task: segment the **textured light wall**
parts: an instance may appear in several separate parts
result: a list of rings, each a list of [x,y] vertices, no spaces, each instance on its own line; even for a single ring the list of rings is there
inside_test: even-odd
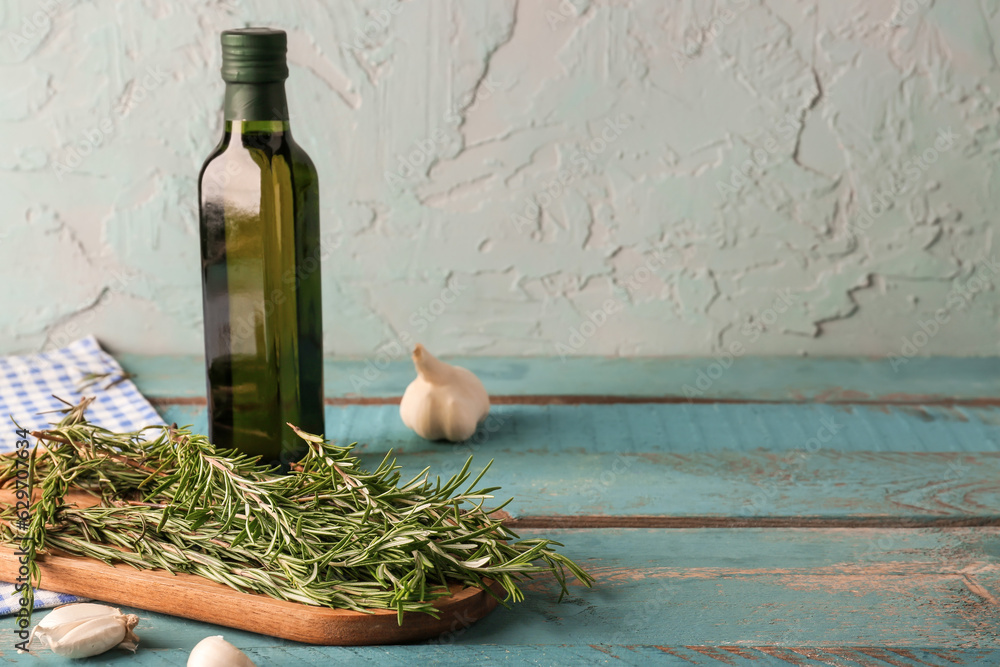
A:
[[[992,262],[997,225],[1000,1],[856,0],[609,0],[327,1],[9,0],[0,6],[0,119],[5,143],[0,159],[0,254],[5,280],[0,295],[0,352],[36,349],[93,331],[116,352],[200,353],[202,342],[196,191],[197,170],[222,133],[218,33],[229,26],[270,25],[289,31],[293,131],[320,169],[327,257],[322,267],[328,354],[391,358],[417,338],[437,353],[541,355],[584,354],[996,354],[999,266]]]

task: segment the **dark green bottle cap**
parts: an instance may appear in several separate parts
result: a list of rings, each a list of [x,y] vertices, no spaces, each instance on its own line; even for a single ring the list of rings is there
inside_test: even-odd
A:
[[[285,31],[264,28],[244,28],[224,31],[221,36],[222,52],[222,77],[224,81],[235,83],[266,83],[286,80],[288,73],[286,62],[287,39]]]

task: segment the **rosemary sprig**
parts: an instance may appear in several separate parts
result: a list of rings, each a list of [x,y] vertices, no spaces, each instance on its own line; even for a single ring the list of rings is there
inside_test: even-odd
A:
[[[102,381],[109,380],[108,384],[103,387],[105,391],[125,381],[134,377],[134,374],[126,372],[117,372],[95,373],[91,372],[82,376],[75,387],[78,394]],[[111,379],[114,375],[118,375],[117,379]]]
[[[431,602],[449,594],[448,583],[482,587],[494,595],[485,580],[497,581],[506,593],[504,604],[524,599],[517,583],[539,573],[552,572],[565,595],[568,573],[589,587],[594,579],[569,559],[553,550],[560,543],[545,539],[521,540],[483,507],[498,487],[476,489],[489,466],[470,482],[471,457],[460,472],[448,480],[429,482],[427,469],[413,479],[401,481],[400,468],[389,455],[372,471],[363,470],[351,447],[340,447],[295,428],[309,449],[287,476],[235,451],[217,450],[204,436],[174,427],[158,426],[127,433],[116,433],[86,422],[82,408],[74,405],[54,428],[34,433],[42,444],[32,451],[32,481],[41,492],[31,506],[31,521],[25,530],[12,521],[12,507],[0,511],[0,540],[17,543],[26,536],[38,554],[51,549],[135,567],[195,574],[245,592],[254,592],[289,601],[356,610],[394,609],[402,622],[403,612],[437,613]],[[83,508],[66,504],[69,489],[82,489],[100,497],[99,505]],[[10,479],[14,460],[0,460],[0,480]],[[40,575],[36,566],[31,575],[36,586]]]

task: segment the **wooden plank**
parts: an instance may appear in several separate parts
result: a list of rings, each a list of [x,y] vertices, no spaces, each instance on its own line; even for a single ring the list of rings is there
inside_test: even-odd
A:
[[[272,665],[298,665],[304,667],[327,667],[332,664],[373,665],[380,667],[410,667],[414,665],[492,665],[496,663],[542,665],[549,667],[577,667],[581,665],[607,665],[645,667],[651,664],[686,667],[697,665],[717,667],[736,665],[747,667],[790,667],[832,665],[848,667],[921,667],[994,666],[1000,663],[1000,650],[978,649],[935,649],[907,647],[857,647],[822,649],[810,647],[709,645],[703,646],[632,645],[626,646],[592,645],[513,645],[505,646],[433,645],[415,645],[332,649],[304,646],[246,648],[247,655],[260,667]],[[158,648],[152,651],[141,650],[134,656],[121,652],[111,652],[86,664],[99,664],[98,659],[144,667],[182,667],[186,662],[189,650]],[[49,653],[14,655],[9,650],[0,654],[7,662],[40,665],[71,664]]]
[[[694,665],[762,667],[816,666],[823,665],[897,667],[1000,665],[1000,650],[948,650],[900,647],[868,647],[825,650],[808,647],[660,646],[612,646],[590,645],[536,646],[427,646],[418,646],[343,648],[331,655],[329,650],[303,646],[246,649],[246,653],[258,666],[281,665],[300,665],[304,667],[326,667],[331,664],[374,665],[389,667],[410,667],[414,665],[449,665],[526,664],[556,667],[577,667],[581,665],[611,665],[645,667],[649,664],[688,667]],[[105,653],[100,659],[146,667],[181,667],[186,663],[188,651],[180,649],[157,649],[132,656],[123,652]],[[48,665],[71,664],[51,654],[25,655],[3,655],[6,662]],[[104,664],[94,661],[85,664]]]
[[[360,441],[364,461],[373,466],[391,448],[408,474],[430,466],[433,474],[454,475],[471,453],[479,467],[494,459],[487,481],[501,485],[503,498],[515,497],[508,510],[514,517],[579,516],[618,517],[620,522],[587,525],[693,525],[661,522],[629,523],[627,517],[779,519],[787,523],[756,525],[814,525],[812,518],[849,525],[875,522],[938,525],[956,521],[971,525],[1000,521],[1000,410],[994,408],[838,406],[805,404],[797,405],[722,405],[498,406],[479,433],[463,445],[426,442],[404,427],[394,406],[344,406],[327,408],[328,435],[340,442]],[[167,420],[194,424],[196,431],[208,428],[203,407],[166,406],[161,408]],[[836,430],[825,443],[819,438]],[[583,525],[557,521],[556,525]]]
[[[566,554],[579,559],[599,580],[593,591],[575,587],[572,597],[557,607],[550,587],[532,586],[528,602],[513,613],[499,613],[466,633],[469,642],[522,644],[585,643],[589,644],[774,645],[831,647],[856,646],[919,646],[997,648],[1000,644],[996,632],[1000,609],[994,597],[982,594],[998,572],[997,554],[1000,530],[991,528],[934,531],[851,529],[630,530],[626,529],[550,532],[566,544]]]
[[[553,582],[538,580],[527,587],[527,600],[511,609],[501,609],[470,627],[461,626],[428,644],[415,647],[309,648],[281,640],[140,611],[140,650],[132,664],[181,664],[182,653],[206,635],[221,634],[265,664],[328,664],[340,660],[360,663],[411,664],[427,659],[468,665],[504,657],[514,661],[535,660],[543,664],[587,664],[618,656],[626,664],[648,664],[652,655],[666,664],[727,664],[723,657],[737,664],[887,664],[917,665],[986,664],[1000,656],[1000,642],[995,631],[1000,618],[1000,606],[989,591],[1000,571],[1000,528],[971,530],[753,529],[545,531],[565,544],[563,552],[579,561],[599,579],[594,590],[574,585],[569,597],[559,604]],[[2,646],[4,659],[22,660],[6,646]],[[178,662],[155,662],[166,655]],[[525,536],[541,536],[537,531],[525,531]]]
[[[726,370],[714,358],[644,358],[558,357],[528,358],[458,357],[447,360],[471,369],[480,377],[491,394],[501,396],[548,395],[685,397],[684,385],[699,389],[701,398],[734,400],[888,402],[924,403],[942,401],[1000,398],[1000,357],[980,358],[939,357],[915,358],[894,369],[886,359],[772,357],[737,357]],[[326,396],[399,397],[415,375],[407,354],[400,351],[392,355],[362,359],[328,360],[325,367]],[[204,367],[200,357],[120,355],[123,366],[136,375],[135,382],[148,397],[205,397]]]
[[[396,405],[329,406],[326,411],[327,436],[342,442],[358,441],[380,449],[413,452],[502,452],[508,450],[566,452],[660,452],[690,453],[719,451],[750,452],[761,450],[777,452],[805,451],[811,438],[830,437],[818,445],[820,450],[851,452],[1000,452],[1000,408],[920,406],[837,406],[820,404],[722,405],[621,404],[577,406],[551,405],[496,405],[478,432],[465,443],[455,444],[427,442],[402,425]],[[208,426],[204,406],[166,404],[158,407],[167,420],[194,426],[201,433]]]

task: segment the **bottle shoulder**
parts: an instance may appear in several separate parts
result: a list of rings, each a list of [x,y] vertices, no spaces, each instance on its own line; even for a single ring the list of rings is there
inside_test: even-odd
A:
[[[291,159],[293,164],[301,167],[315,173],[316,169],[314,163],[306,151],[293,139],[289,136],[289,150]]]
[[[278,169],[278,163],[285,163],[286,169],[292,173],[298,186],[312,190],[318,188],[318,177],[314,163],[304,149],[296,143],[289,132],[268,134],[262,133],[251,136],[226,135],[206,159],[199,174],[199,188],[203,195],[215,192],[219,187],[226,188],[239,182],[256,183],[259,189],[260,173]]]
[[[226,151],[228,144],[228,137],[223,137],[204,160],[199,173],[199,178],[203,177],[213,163],[219,160],[220,156]]]
[[[299,144],[289,137],[288,148],[288,156],[291,166],[293,172],[297,181],[305,187],[318,187],[318,174],[314,163],[308,154]]]

